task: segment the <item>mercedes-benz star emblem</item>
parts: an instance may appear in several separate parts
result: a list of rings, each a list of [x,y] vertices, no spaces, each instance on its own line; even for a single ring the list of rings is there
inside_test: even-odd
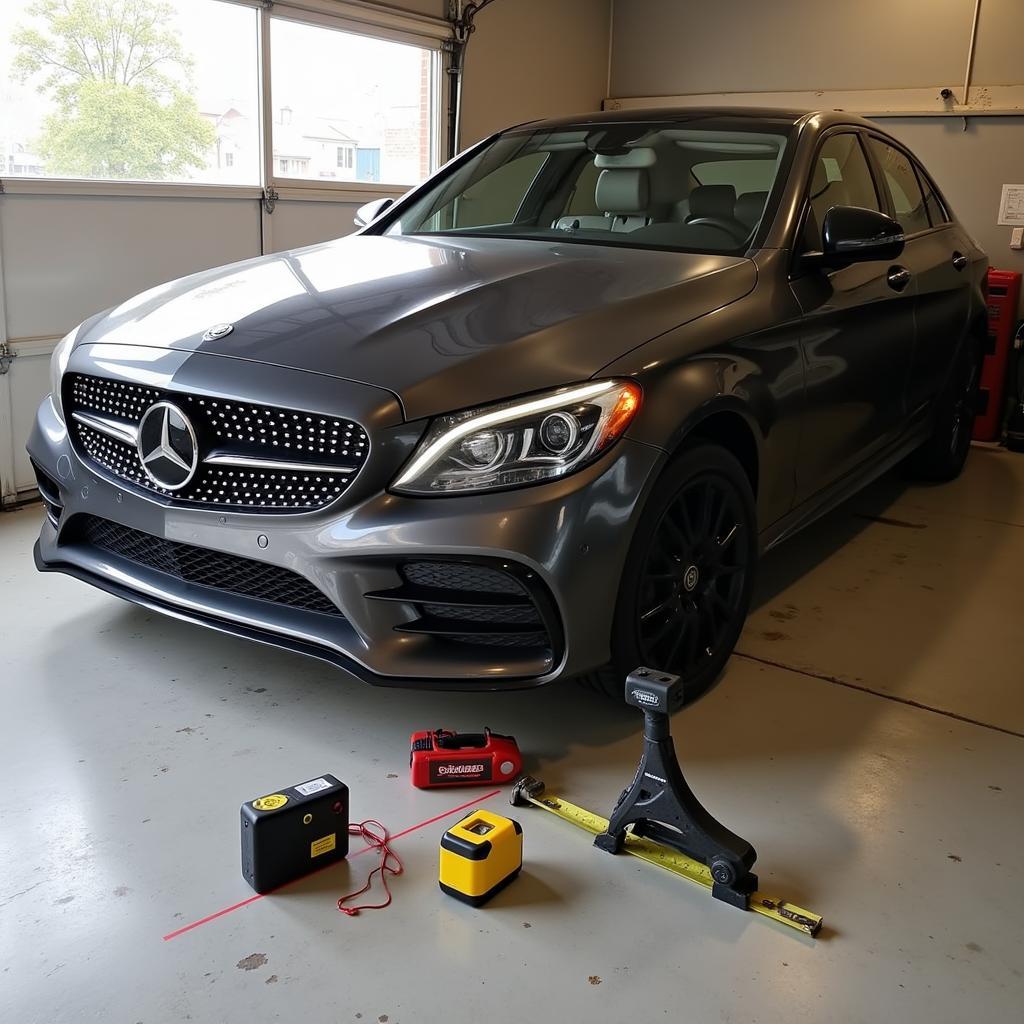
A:
[[[212,326],[205,331],[202,337],[202,341],[213,341],[224,337],[231,333],[234,328],[233,324],[227,323],[219,323]]]
[[[139,424],[137,439],[137,450],[143,469],[151,481],[160,487],[172,491],[176,491],[187,485],[195,473],[198,463],[198,446],[192,425],[185,413],[172,403],[161,401],[149,406]]]

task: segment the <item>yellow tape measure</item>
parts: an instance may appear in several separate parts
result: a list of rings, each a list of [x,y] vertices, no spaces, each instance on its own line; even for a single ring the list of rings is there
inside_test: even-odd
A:
[[[711,890],[713,882],[709,868],[702,863],[643,837],[627,834],[623,847],[625,852]],[[823,921],[821,916],[799,907],[787,900],[757,891],[750,895],[749,910],[811,936],[817,936]],[[607,819],[556,796],[550,795],[535,797],[517,786],[514,799],[546,810],[573,825],[595,835],[606,833],[609,824]]]

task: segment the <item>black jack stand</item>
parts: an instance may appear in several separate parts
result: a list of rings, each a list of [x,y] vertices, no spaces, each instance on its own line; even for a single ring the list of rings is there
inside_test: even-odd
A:
[[[751,870],[757,855],[750,844],[723,826],[702,806],[686,782],[679,765],[670,732],[669,709],[678,706],[682,682],[679,677],[646,668],[637,668],[626,678],[625,702],[644,711],[644,748],[633,782],[621,795],[610,816],[608,831],[597,836],[594,845],[610,853],[621,852],[628,825],[633,833],[676,850],[706,865],[710,870],[713,882],[712,893],[714,897],[742,909],[748,909],[750,894],[757,890],[758,878]]]

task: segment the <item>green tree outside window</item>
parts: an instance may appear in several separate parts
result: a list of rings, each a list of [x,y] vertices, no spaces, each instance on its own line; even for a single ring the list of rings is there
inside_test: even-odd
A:
[[[201,115],[191,94],[186,91],[192,64],[172,23],[174,7],[159,0],[38,0],[26,10],[35,23],[18,27],[11,38],[18,52],[13,67],[22,82],[37,77],[39,91],[53,99],[56,108],[45,120],[35,146],[50,174],[90,178],[141,180],[165,180],[187,176],[190,169],[205,167],[207,152],[216,139],[214,129]]]

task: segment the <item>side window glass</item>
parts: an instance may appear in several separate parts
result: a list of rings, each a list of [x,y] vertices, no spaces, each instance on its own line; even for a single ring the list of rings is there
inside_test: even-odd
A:
[[[901,151],[872,137],[870,142],[873,152],[881,167],[892,199],[894,215],[906,234],[912,234],[929,228],[930,222],[923,195],[910,159]]]
[[[920,166],[915,163],[918,180],[924,193],[924,203],[931,222],[933,226],[949,223],[951,218],[945,206],[928,177]]]
[[[596,185],[601,170],[595,166],[594,157],[588,157],[580,169],[563,213],[567,215],[593,215],[602,216],[603,212],[596,203]]]
[[[803,246],[806,251],[820,250],[824,217],[833,206],[854,206],[881,212],[881,207],[867,160],[857,134],[844,133],[829,136],[820,149],[815,161],[810,184],[808,211],[804,225]]]
[[[498,224],[512,224],[521,205],[536,177],[547,159],[547,153],[535,152],[502,164],[490,174],[471,185],[463,194],[455,199],[450,210],[441,210],[442,218],[447,212],[451,227],[462,228]]]

